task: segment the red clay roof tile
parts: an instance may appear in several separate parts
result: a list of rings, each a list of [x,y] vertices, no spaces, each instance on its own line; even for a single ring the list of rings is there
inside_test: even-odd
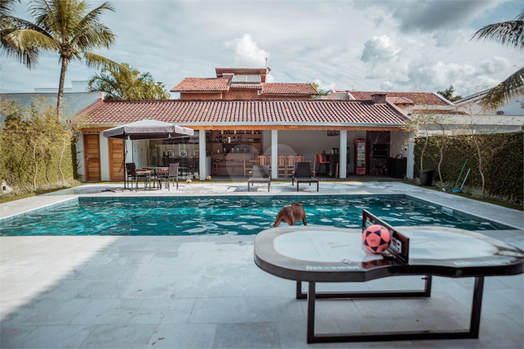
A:
[[[225,78],[186,78],[169,92],[227,92],[229,89],[229,79]]]
[[[226,123],[244,123],[252,125],[262,124],[310,123],[384,125],[396,126],[403,123],[408,118],[397,110],[387,104],[374,104],[369,101],[298,100],[139,100],[135,101],[126,100],[122,101],[105,101],[89,108],[87,113],[90,117],[92,124],[122,124],[149,118],[161,121],[190,125]]]
[[[260,94],[271,95],[277,95],[281,94],[288,95],[319,95],[318,91],[309,83],[264,83],[263,86],[263,90]]]
[[[371,100],[371,96],[377,93],[386,94],[387,98],[396,97],[405,98],[409,99],[416,105],[449,105],[440,98],[433,93],[429,92],[405,92],[365,91],[347,91],[357,100]]]

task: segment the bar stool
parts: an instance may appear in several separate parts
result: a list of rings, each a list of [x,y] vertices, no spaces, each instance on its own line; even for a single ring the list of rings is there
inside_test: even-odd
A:
[[[214,176],[218,176],[218,163],[216,162],[212,162],[212,171],[211,175]]]
[[[339,163],[336,163],[335,178],[339,178]]]

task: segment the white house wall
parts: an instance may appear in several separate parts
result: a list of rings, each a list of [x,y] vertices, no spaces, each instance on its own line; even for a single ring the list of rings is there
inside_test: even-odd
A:
[[[78,139],[78,141],[76,147],[77,156],[78,164],[78,173],[80,176],[80,180],[85,180],[84,161],[84,156],[83,133]]]
[[[108,140],[105,136],[104,138],[101,132],[99,135],[100,153],[101,176],[101,181],[108,181],[110,180],[109,171],[109,157],[108,144]]]

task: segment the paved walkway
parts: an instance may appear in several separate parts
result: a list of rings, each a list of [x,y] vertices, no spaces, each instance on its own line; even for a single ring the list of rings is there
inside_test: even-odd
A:
[[[522,275],[486,278],[479,340],[411,341],[382,343],[306,344],[306,302],[294,299],[295,283],[272,276],[258,269],[253,262],[253,236],[153,237],[70,236],[60,237],[0,237],[0,348],[57,348],[72,347],[121,348],[330,348],[410,347],[416,348],[453,347],[523,348],[523,317],[524,281]],[[321,332],[442,329],[468,326],[473,283],[471,279],[434,278],[432,298],[427,299],[319,301],[317,308],[317,330]],[[321,194],[353,194],[404,193],[515,226],[521,230],[491,232],[493,236],[522,248],[524,220],[521,212],[396,182],[340,183],[321,183]],[[151,195],[247,195],[247,185],[243,183],[182,184],[178,191],[101,192],[105,188],[115,189],[121,186],[89,185],[0,205],[0,216],[5,217],[80,195],[138,196]],[[349,285],[354,290],[367,290],[421,288],[423,283],[420,277],[399,277]],[[286,183],[274,183],[270,194],[259,190],[248,195],[294,195],[297,190]],[[304,186],[302,194],[317,195],[312,187]],[[329,289],[347,289],[346,285],[322,285]]]

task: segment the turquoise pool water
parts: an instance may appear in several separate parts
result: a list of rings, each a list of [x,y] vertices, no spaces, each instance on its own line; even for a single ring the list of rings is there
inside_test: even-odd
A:
[[[303,201],[307,216],[308,225],[324,225],[342,228],[357,228],[361,226],[362,209],[366,209],[394,226],[435,225],[460,228],[468,230],[488,230],[513,229],[496,223],[454,212],[433,204],[403,196],[360,197],[347,196],[241,197],[218,197],[116,198],[88,198],[82,197],[68,205],[28,214],[4,221],[0,221],[0,236],[59,235],[196,235],[201,234],[224,235],[252,235],[271,227],[279,210],[294,201]]]

